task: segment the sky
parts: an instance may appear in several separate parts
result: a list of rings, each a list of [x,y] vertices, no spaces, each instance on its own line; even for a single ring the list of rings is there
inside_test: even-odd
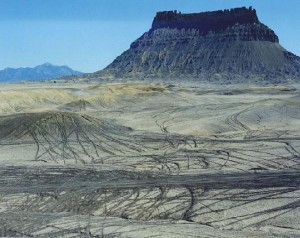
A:
[[[218,10],[246,6],[252,6],[256,9],[260,21],[273,29],[279,37],[281,45],[288,50],[300,56],[300,0],[180,0],[0,0],[0,70],[9,67],[15,68],[20,67],[33,67],[48,62],[57,65],[67,65],[76,70],[84,72],[94,72],[105,67],[124,51],[128,49],[131,43],[145,32],[150,29],[153,18],[157,11],[176,10],[187,13]]]

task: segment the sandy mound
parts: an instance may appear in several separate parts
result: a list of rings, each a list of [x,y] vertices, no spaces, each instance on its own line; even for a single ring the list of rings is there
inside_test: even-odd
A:
[[[53,160],[58,162],[68,160],[85,163],[88,161],[101,162],[101,158],[110,155],[123,154],[128,151],[139,150],[134,143],[128,134],[132,131],[130,128],[118,125],[102,120],[88,116],[74,113],[58,112],[45,112],[41,113],[25,113],[6,116],[0,118],[0,140],[5,142],[14,143],[35,143],[37,147],[35,160],[45,160],[43,161]]]

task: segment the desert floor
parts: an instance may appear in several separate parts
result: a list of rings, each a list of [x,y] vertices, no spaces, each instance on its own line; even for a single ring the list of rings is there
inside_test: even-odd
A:
[[[130,82],[97,84],[78,83],[18,84],[2,84],[0,92],[0,236],[29,237],[196,237],[248,238],[261,237],[300,237],[300,87],[296,85],[282,86],[254,86],[240,85],[232,86],[191,84],[187,85],[155,83]]]

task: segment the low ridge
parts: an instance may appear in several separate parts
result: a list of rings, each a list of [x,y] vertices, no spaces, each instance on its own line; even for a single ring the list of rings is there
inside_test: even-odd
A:
[[[130,48],[118,57],[104,69],[88,76],[90,78],[132,78],[136,79],[155,78],[169,78],[173,79],[186,78],[215,81],[219,80],[248,81],[265,81],[273,83],[299,78],[300,72],[300,58],[282,47],[279,43],[278,36],[268,27],[259,21],[255,9],[243,7],[228,10],[189,14],[185,14],[175,11],[158,12],[153,21],[151,29],[131,44]]]

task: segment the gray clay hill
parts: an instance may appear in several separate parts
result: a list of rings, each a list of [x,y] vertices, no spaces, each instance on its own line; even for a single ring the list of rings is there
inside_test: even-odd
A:
[[[158,12],[153,21],[151,29],[133,42],[128,50],[123,53],[104,69],[88,76],[94,78],[132,78],[136,79],[153,78],[175,79],[188,78],[203,80],[224,80],[261,82],[268,81],[272,83],[280,82],[298,78],[300,74],[300,58],[282,47],[277,36],[274,31],[259,21],[255,9],[243,7],[228,10],[188,14],[172,11]]]

